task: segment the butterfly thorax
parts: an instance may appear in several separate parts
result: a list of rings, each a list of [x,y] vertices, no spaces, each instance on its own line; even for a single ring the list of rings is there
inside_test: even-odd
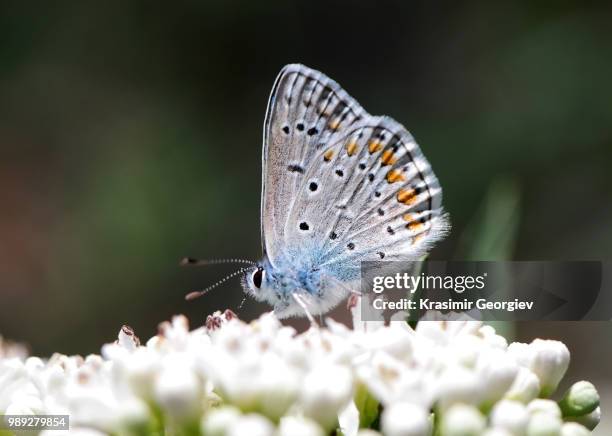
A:
[[[245,285],[246,290],[258,300],[266,302],[274,306],[274,311],[279,317],[304,316],[304,309],[296,303],[296,299],[300,299],[308,308],[309,312],[313,315],[325,313],[338,304],[347,294],[346,290],[333,275],[310,256],[275,257],[273,264],[266,256],[259,264],[256,271],[246,276]]]
[[[283,258],[276,260],[274,265],[265,258],[262,263],[266,272],[265,280],[265,285],[273,291],[283,299],[290,298],[292,292],[307,293],[311,295],[320,295],[322,284],[321,270],[315,266],[315,264],[308,259],[290,259]]]

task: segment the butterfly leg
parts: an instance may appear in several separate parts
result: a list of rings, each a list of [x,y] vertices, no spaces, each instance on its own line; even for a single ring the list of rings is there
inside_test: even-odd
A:
[[[294,292],[291,294],[293,298],[300,306],[304,311],[306,315],[309,320],[312,327],[314,327],[318,328],[318,325],[315,320],[313,316],[308,309],[308,308],[301,296]]]
[[[348,299],[347,300],[347,309],[350,311],[358,305],[360,298],[362,294],[359,292],[355,291],[351,291],[351,293]]]

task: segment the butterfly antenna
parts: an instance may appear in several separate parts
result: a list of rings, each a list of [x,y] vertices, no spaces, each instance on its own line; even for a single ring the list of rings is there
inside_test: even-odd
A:
[[[239,259],[235,258],[227,259],[213,259],[207,260],[197,259],[189,257],[185,257],[180,261],[179,265],[184,266],[202,266],[222,264],[247,264],[254,267],[257,263],[246,259]]]
[[[243,307],[247,299],[246,295],[241,302],[238,308],[238,310],[241,310]]]
[[[251,269],[252,268],[240,268],[240,269],[226,276],[212,285],[202,290],[188,293],[185,297],[186,300],[189,301],[193,300],[203,295],[222,284],[228,280],[234,277]]]

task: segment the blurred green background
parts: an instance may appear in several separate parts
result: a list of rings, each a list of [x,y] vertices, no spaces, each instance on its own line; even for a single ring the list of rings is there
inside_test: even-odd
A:
[[[111,341],[123,322],[132,325],[144,339],[154,334],[158,322],[183,312],[198,326],[213,309],[238,308],[243,297],[237,280],[190,304],[182,300],[185,292],[207,286],[233,268],[183,269],[176,266],[181,256],[259,258],[260,254],[259,217],[262,124],[268,95],[276,74],[284,64],[297,61],[321,70],[339,82],[373,114],[388,114],[404,124],[415,135],[441,181],[454,228],[450,237],[433,251],[432,258],[521,259],[609,259],[612,251],[612,64],[609,2],[421,2],[259,1],[80,1],[44,2],[2,1],[0,14],[0,334],[30,344],[34,354],[97,352],[101,343]],[[559,337],[574,347],[576,374],[595,379],[608,374],[611,328],[605,323],[519,324],[516,334],[525,341],[537,336]],[[238,314],[249,320],[266,308],[248,300]]]

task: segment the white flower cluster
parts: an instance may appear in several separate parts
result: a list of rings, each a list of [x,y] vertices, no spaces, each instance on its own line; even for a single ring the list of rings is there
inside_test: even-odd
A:
[[[569,352],[561,342],[536,339],[531,344],[508,343],[491,328],[476,321],[421,321],[414,330],[404,322],[393,322],[388,326],[372,323],[353,330],[330,320],[326,328],[312,328],[301,335],[280,323],[271,313],[247,324],[228,311],[210,316],[203,327],[190,331],[185,317],[179,316],[160,325],[159,334],[141,345],[131,328],[123,326],[115,343],[103,346],[101,356],[71,357],[56,354],[48,360],[0,352],[0,414],[69,414],[72,432],[91,435],[104,434],[124,435],[169,434],[228,436],[243,435],[280,436],[367,435],[414,436],[578,436],[590,434],[599,421],[599,396],[590,382],[576,382],[559,402],[549,399],[569,366]]]

